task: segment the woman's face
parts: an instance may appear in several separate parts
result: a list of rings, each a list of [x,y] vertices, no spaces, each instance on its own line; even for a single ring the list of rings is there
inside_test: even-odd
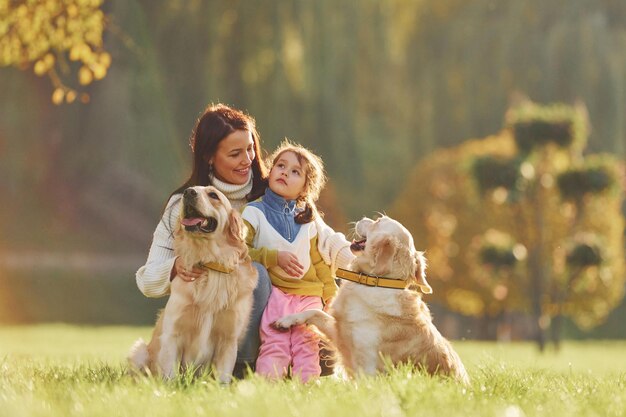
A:
[[[240,185],[247,183],[250,177],[251,168],[252,162],[256,157],[253,138],[250,132],[245,130],[237,130],[224,138],[219,144],[215,154],[210,162],[213,164],[213,174],[218,179],[229,184]]]

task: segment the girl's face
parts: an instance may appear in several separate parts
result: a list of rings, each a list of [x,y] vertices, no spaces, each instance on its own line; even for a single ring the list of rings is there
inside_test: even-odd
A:
[[[304,189],[306,181],[305,170],[298,160],[297,156],[292,152],[288,151],[279,155],[270,172],[269,177],[269,188],[278,195],[288,200],[294,200],[298,198]]]
[[[256,157],[253,138],[250,132],[245,130],[236,130],[221,141],[218,146],[214,156],[209,162],[213,164],[213,172],[216,178],[228,184],[243,185],[249,181],[252,162]]]

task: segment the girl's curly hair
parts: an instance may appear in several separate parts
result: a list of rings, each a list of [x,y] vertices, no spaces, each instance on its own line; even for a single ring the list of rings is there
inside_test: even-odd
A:
[[[305,174],[305,181],[304,188],[301,194],[297,199],[297,204],[298,208],[303,209],[295,216],[295,221],[300,224],[308,223],[321,215],[317,209],[315,204],[327,180],[322,159],[311,151],[304,147],[298,144],[292,143],[286,138],[273,153],[268,157],[267,164],[272,167],[276,163],[280,156],[286,152],[292,152],[301,164]]]

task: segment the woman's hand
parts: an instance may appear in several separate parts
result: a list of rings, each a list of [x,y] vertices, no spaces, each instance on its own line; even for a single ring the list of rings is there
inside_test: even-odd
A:
[[[278,264],[285,272],[291,276],[296,277],[302,276],[304,272],[304,268],[299,262],[297,258],[293,253],[286,251],[278,251]]]
[[[182,262],[179,257],[177,258],[174,265],[170,279],[173,280],[177,276],[183,280],[187,282],[191,282],[198,278],[203,272],[203,270],[199,268],[194,266],[191,270],[189,270],[183,267]]]

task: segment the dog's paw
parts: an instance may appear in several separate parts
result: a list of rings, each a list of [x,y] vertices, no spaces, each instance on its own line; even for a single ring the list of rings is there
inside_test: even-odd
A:
[[[270,324],[270,326],[276,330],[284,332],[288,331],[294,323],[293,323],[289,320],[285,318],[282,318],[277,320]]]
[[[229,386],[232,382],[232,375],[230,374],[221,374],[218,379],[220,387],[221,386]]]

